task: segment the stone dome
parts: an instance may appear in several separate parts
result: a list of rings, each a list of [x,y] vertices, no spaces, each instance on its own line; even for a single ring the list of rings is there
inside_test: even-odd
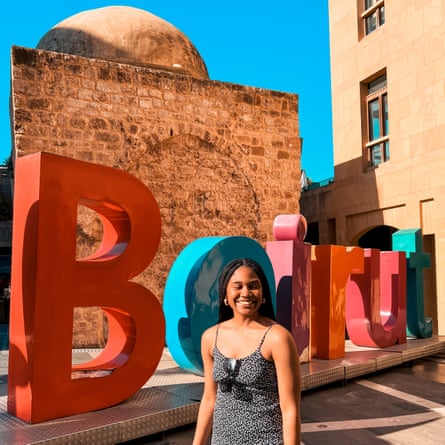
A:
[[[182,32],[166,21],[144,10],[125,6],[111,6],[85,11],[70,17],[57,24],[42,37],[37,46],[40,49],[99,59],[143,66],[150,65],[156,65],[165,69],[173,70],[178,69],[194,77],[204,79],[209,78],[206,66],[198,51],[189,39]]]

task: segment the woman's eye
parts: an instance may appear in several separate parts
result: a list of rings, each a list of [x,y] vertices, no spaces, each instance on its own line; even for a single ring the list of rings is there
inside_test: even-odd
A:
[[[253,283],[246,284],[247,288],[250,290],[256,290],[261,288],[261,284],[255,282]],[[241,290],[244,286],[241,284],[235,284],[231,286],[231,290],[236,291],[237,291]]]

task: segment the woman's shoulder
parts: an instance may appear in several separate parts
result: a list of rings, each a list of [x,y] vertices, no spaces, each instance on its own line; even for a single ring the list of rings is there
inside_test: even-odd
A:
[[[262,349],[263,356],[270,361],[276,361],[278,357],[289,357],[288,353],[293,353],[296,349],[295,343],[289,331],[277,322],[273,322],[268,328],[264,340],[264,345]]]
[[[203,332],[202,337],[202,342],[209,343],[211,342],[212,344],[216,341],[215,340],[217,333],[218,328],[219,330],[219,325],[217,324],[208,328]]]
[[[271,324],[267,337],[269,337],[269,340],[282,342],[283,341],[288,341],[293,340],[292,336],[288,329],[276,322],[275,322]]]
[[[205,354],[206,355],[211,356],[215,343],[217,327],[216,325],[208,328],[202,333],[201,340],[201,351],[204,357]]]

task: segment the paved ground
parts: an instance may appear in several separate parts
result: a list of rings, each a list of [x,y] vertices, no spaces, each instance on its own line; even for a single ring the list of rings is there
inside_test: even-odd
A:
[[[399,445],[438,445],[445,444],[445,353],[414,361],[411,366],[405,365],[384,371],[348,382],[345,386],[333,385],[306,392],[302,394],[302,440],[305,445],[365,445],[373,444],[382,445],[386,444]],[[194,424],[186,427],[129,442],[125,445],[190,445],[193,437]]]
[[[302,440],[305,445],[362,445],[366,444],[417,445],[445,445],[445,352],[418,360],[350,381],[346,385],[334,384],[303,392],[302,397]],[[124,445],[190,445],[193,437],[194,425],[188,426],[128,442]],[[6,395],[7,370],[7,342],[5,325],[0,325],[0,396]]]

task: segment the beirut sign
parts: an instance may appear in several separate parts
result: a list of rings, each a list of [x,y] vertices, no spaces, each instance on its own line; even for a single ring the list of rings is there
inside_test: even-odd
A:
[[[233,258],[247,256],[259,262],[265,271],[274,300],[278,320],[292,332],[303,361],[313,356],[328,359],[341,357],[344,353],[346,325],[351,340],[359,345],[381,347],[406,342],[406,334],[422,337],[431,336],[431,320],[424,318],[422,269],[429,266],[429,257],[421,252],[420,230],[399,231],[394,236],[395,252],[337,246],[312,246],[304,241],[306,227],[304,217],[297,215],[278,215],[274,224],[274,241],[267,243],[266,249],[248,237],[208,237],[193,241],[178,256],[171,268],[164,291],[163,308],[152,291],[130,280],[148,267],[156,253],[161,235],[161,220],[159,208],[151,192],[136,178],[119,170],[45,153],[38,153],[16,159],[15,179],[8,388],[8,413],[32,423],[105,408],[123,402],[140,389],[156,370],[165,342],[180,367],[201,374],[200,339],[203,330],[217,321],[218,308],[217,277],[223,266]],[[72,366],[72,333],[74,308],[100,306],[107,317],[109,329],[107,342],[101,354],[89,362]],[[81,205],[94,209],[102,220],[103,238],[98,250],[86,258],[76,259],[77,208]]]

